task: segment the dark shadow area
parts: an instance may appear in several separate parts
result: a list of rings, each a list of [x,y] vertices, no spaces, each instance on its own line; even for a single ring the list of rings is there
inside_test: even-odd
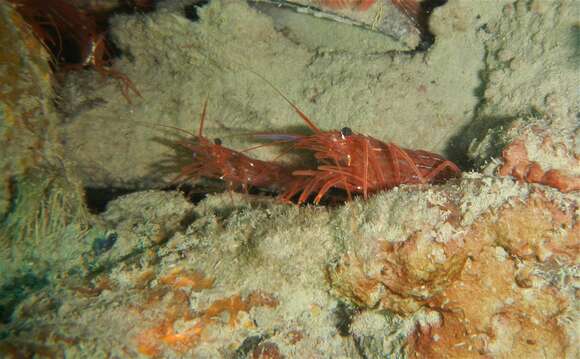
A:
[[[99,214],[105,212],[109,203],[110,202],[122,196],[132,193],[147,190],[142,188],[115,188],[111,187],[105,188],[95,188],[87,187],[85,190],[85,194],[86,204],[90,212],[94,214]],[[194,187],[188,184],[183,184],[179,185],[174,185],[163,188],[162,191],[179,191],[194,204],[198,203],[206,197],[210,193],[216,193],[224,191],[216,188],[211,189],[208,187]]]
[[[185,17],[193,22],[195,22],[199,20],[198,9],[208,4],[210,0],[197,0],[192,4],[186,5],[184,8],[184,13]]]
[[[245,338],[241,345],[236,349],[233,355],[233,359],[244,359],[248,358],[251,353],[255,353],[259,346],[262,342],[270,337],[270,335],[263,334],[265,335],[259,334],[261,335],[256,335],[250,336]],[[270,358],[270,355],[259,356],[265,358]],[[254,354],[253,357],[257,357]]]
[[[420,3],[421,10],[417,20],[418,24],[417,25],[421,32],[421,40],[416,50],[417,51],[425,51],[429,49],[435,42],[435,37],[432,33],[429,28],[429,19],[431,15],[435,8],[445,5],[447,2],[447,0],[426,0]]]
[[[94,188],[86,187],[85,190],[85,198],[86,204],[90,212],[94,214],[99,214],[105,211],[108,203],[113,200],[119,197],[136,191],[134,189],[118,188]]]
[[[0,323],[5,324],[9,323],[13,312],[19,303],[29,296],[33,292],[37,291],[44,287],[48,284],[48,280],[44,277],[39,277],[31,273],[25,273],[18,277],[13,278],[2,286],[0,289]],[[2,338],[2,334],[0,331],[0,341]]]
[[[335,326],[340,336],[344,337],[348,337],[351,335],[350,328],[352,323],[352,319],[354,315],[360,312],[356,307],[343,301],[339,301],[333,311],[334,318],[335,322]]]
[[[503,148],[504,140],[502,137],[505,133],[504,129],[509,127],[512,122],[519,118],[518,115],[513,117],[483,118],[475,120],[457,131],[448,143],[444,151],[446,158],[455,163],[462,171],[479,170],[479,164],[470,159],[468,154],[470,145],[476,140],[480,141],[486,136],[491,136],[489,143],[494,145],[490,149],[490,156],[498,158],[501,154],[501,149]]]

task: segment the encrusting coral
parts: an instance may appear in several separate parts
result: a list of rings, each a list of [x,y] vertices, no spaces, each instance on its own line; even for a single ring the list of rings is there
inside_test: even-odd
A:
[[[162,296],[154,295],[144,309],[158,307],[153,305],[156,301],[161,300],[170,292],[170,299],[168,303],[158,303],[165,307],[165,313],[158,319],[160,323],[139,333],[135,339],[137,351],[147,356],[159,356],[167,348],[179,353],[185,353],[198,345],[204,340],[209,340],[204,334],[210,325],[219,325],[219,316],[223,313],[228,313],[228,325],[233,328],[237,325],[239,312],[247,312],[253,307],[259,306],[276,307],[279,302],[270,295],[257,291],[252,292],[244,298],[239,294],[213,301],[207,308],[194,312],[190,311],[188,295],[179,289],[186,287],[194,291],[212,288],[214,280],[206,277],[200,272],[186,270],[182,268],[175,268],[168,274],[159,278],[159,285],[168,289],[168,291],[162,291]],[[182,322],[176,330],[178,320]]]

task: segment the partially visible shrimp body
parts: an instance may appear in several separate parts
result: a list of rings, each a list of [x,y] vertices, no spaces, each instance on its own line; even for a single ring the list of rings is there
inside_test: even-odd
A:
[[[30,26],[34,33],[53,55],[54,64],[62,65],[61,69],[80,69],[91,66],[103,76],[120,80],[123,97],[131,104],[130,91],[141,97],[140,93],[128,76],[110,67],[112,61],[106,38],[106,30],[96,18],[100,15],[95,12],[88,12],[81,8],[82,1],[58,0],[8,0],[13,4],[22,17]],[[99,2],[94,2],[96,8]]]
[[[288,200],[299,194],[298,202],[303,203],[312,195],[316,193],[314,203],[319,203],[331,188],[343,189],[349,194],[361,194],[366,198],[372,193],[383,190],[387,190],[402,184],[416,184],[437,183],[458,175],[460,171],[456,165],[436,154],[425,151],[404,149],[390,143],[385,143],[369,136],[354,133],[348,128],[344,128],[340,131],[320,131],[312,135],[299,138],[294,147],[308,150],[313,152],[318,164],[316,169],[309,170],[293,171],[294,176],[303,178],[282,195],[283,199]]]

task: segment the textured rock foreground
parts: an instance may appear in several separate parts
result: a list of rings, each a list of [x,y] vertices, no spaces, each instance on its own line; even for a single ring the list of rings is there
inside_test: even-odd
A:
[[[435,188],[403,187],[377,196],[365,203],[356,201],[336,210],[275,204],[271,199],[225,194],[211,197],[194,206],[177,194],[151,191],[129,195],[113,202],[101,217],[115,232],[116,242],[110,248],[87,255],[94,274],[91,280],[42,291],[20,304],[15,314],[19,327],[28,329],[14,333],[1,347],[4,353],[19,351],[7,343],[18,343],[19,348],[36,348],[39,340],[49,352],[79,355],[81,348],[92,347],[97,354],[178,357],[185,354],[197,357],[357,357],[361,352],[369,358],[414,353],[420,357],[505,357],[516,354],[525,357],[577,357],[575,328],[579,233],[578,195],[560,193],[547,187],[515,183],[510,179],[492,178],[474,174],[456,182]]]

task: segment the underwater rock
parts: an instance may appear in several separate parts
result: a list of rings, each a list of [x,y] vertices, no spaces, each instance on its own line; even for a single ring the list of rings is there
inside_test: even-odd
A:
[[[500,158],[502,149],[509,143],[505,135],[514,122],[520,119],[539,118],[546,119],[553,131],[554,141],[558,142],[561,138],[557,131],[564,130],[566,138],[577,127],[580,110],[580,97],[577,90],[579,61],[577,40],[578,36],[577,15],[580,11],[580,1],[554,1],[532,0],[501,1],[496,3],[494,17],[486,16],[482,9],[473,6],[473,2],[450,0],[446,5],[435,9],[430,23],[438,41],[446,34],[460,27],[477,26],[477,41],[483,45],[483,65],[480,75],[480,84],[476,91],[480,100],[471,123],[455,137],[455,147],[461,152],[472,152],[474,142],[486,142],[482,134],[489,136],[488,146],[479,146],[477,154],[472,153],[468,155],[478,169],[491,157]],[[542,171],[548,171],[551,165],[542,165]],[[471,24],[465,21],[472,19],[471,14],[477,19]],[[575,153],[580,153],[577,146]]]
[[[405,347],[408,343],[409,335],[417,330],[417,328],[428,328],[440,322],[439,314],[434,311],[418,311],[408,318],[404,318],[388,311],[380,310],[376,311],[370,310],[364,310],[354,316],[351,326],[352,337],[359,352],[366,358],[389,358],[402,359],[407,357],[408,353]]]
[[[439,323],[415,330],[410,337],[411,351],[423,357],[468,358],[488,354],[497,358],[508,353],[537,358],[540,346],[549,357],[576,356],[574,328],[569,323],[573,316],[575,295],[573,279],[580,257],[580,229],[578,214],[574,209],[579,197],[563,195],[553,190],[515,185],[502,180],[486,178],[463,179],[462,185],[424,196],[439,199],[421,205],[411,204],[419,214],[431,209],[434,221],[401,222],[400,236],[395,237],[377,214],[366,217],[365,227],[373,231],[362,231],[360,244],[355,245],[330,267],[329,276],[333,288],[343,297],[365,308],[388,310],[407,317],[420,310],[434,310],[442,316]],[[535,279],[522,280],[523,273],[534,273]],[[381,209],[372,207],[361,214],[366,216]],[[489,200],[504,193],[503,200]],[[469,215],[480,205],[477,216]],[[431,207],[439,208],[439,216]],[[562,275],[559,281],[554,276]]]
[[[148,237],[148,244],[159,244],[171,237],[194,217],[193,205],[179,192],[149,191],[143,191],[122,196],[123,201],[115,200],[109,203],[106,210],[101,216],[108,226],[116,229],[117,236],[125,238],[135,245],[134,239]]]
[[[575,107],[561,93],[545,99],[545,122],[514,122],[513,132],[497,127],[481,147],[474,141],[474,158],[490,164],[483,174],[472,173],[438,186],[404,186],[335,208],[283,205],[268,197],[222,193],[192,204],[178,192],[146,191],[116,198],[100,216],[90,216],[82,204],[81,183],[63,166],[40,167],[19,184],[18,211],[7,224],[25,239],[26,251],[2,250],[3,255],[17,253],[17,264],[46,273],[46,280],[5,297],[0,356],[119,357],[349,357],[377,356],[410,357],[577,357],[579,229],[578,193],[521,175],[520,182],[497,174],[500,167],[510,176],[537,163],[544,174],[551,170],[576,177],[578,138],[571,135]],[[327,48],[313,50],[274,28],[270,20],[238,1],[215,0],[199,10],[201,21],[196,24],[164,5],[150,15],[125,15],[114,18],[112,35],[127,56],[114,63],[133,80],[145,97],[130,105],[119,94],[116,81],[99,79],[91,70],[69,76],[61,106],[67,115],[63,128],[68,154],[83,171],[83,183],[98,186],[159,184],[164,173],[155,166],[172,142],[141,127],[135,121],[155,121],[190,129],[193,118],[199,115],[202,99],[210,92],[207,134],[244,147],[243,139],[221,136],[261,130],[292,130],[297,116],[282,102],[275,106],[268,88],[252,75],[230,70],[239,59],[251,59],[249,67],[273,69],[265,75],[301,104],[322,128],[348,125],[360,132],[375,130],[381,139],[438,151],[446,147],[459,125],[469,124],[477,108],[492,119],[494,107],[517,119],[529,107],[522,90],[514,103],[485,90],[486,102],[481,104],[476,88],[512,90],[513,80],[489,61],[494,56],[511,65],[524,55],[509,49],[538,50],[515,25],[521,22],[527,32],[536,20],[544,26],[533,31],[539,38],[560,36],[542,32],[547,26],[569,21],[570,2],[518,1],[504,8],[507,26],[486,2],[452,0],[435,11],[431,23],[438,40],[428,54],[403,55],[342,52]],[[504,156],[504,163],[492,161],[513,143],[525,147],[526,156]],[[505,51],[493,53],[494,43],[510,35],[521,42],[501,44]],[[2,288],[12,291],[23,283],[2,278]],[[561,65],[560,50],[540,55]],[[479,76],[488,65],[491,77],[482,82]],[[3,256],[2,269],[11,264]]]
[[[57,119],[52,101],[53,89],[53,76],[49,63],[51,58],[40,41],[31,32],[28,25],[11,4],[3,1],[0,5],[0,54],[0,121],[0,147],[1,151],[0,162],[0,220],[7,214],[13,195],[13,186],[10,182],[13,178],[25,175],[28,170],[42,161],[48,143],[55,144]]]
[[[58,308],[31,318],[19,317],[19,326],[31,321],[66,338],[75,338],[60,348],[69,356],[88,344],[114,353],[129,353],[153,356],[190,355],[215,357],[245,355],[291,357],[382,355],[438,357],[469,357],[483,354],[500,357],[513,347],[521,355],[532,355],[540,345],[553,357],[574,354],[574,302],[580,228],[575,207],[577,197],[547,187],[469,173],[462,178],[439,186],[403,186],[363,201],[359,199],[338,208],[299,207],[276,203],[269,198],[230,194],[209,197],[193,206],[176,193],[150,191],[124,196],[113,201],[101,216],[119,236],[116,245],[101,256],[115,259],[80,286],[64,283],[57,295]],[[23,334],[36,339],[41,327],[36,325],[9,336],[7,340],[19,340]],[[151,240],[160,224],[168,222],[163,240]],[[35,302],[26,302],[26,312],[35,312]],[[44,340],[32,340],[31,345],[48,345]],[[96,329],[103,325],[107,327],[107,336]],[[344,311],[344,300],[353,303]],[[264,338],[258,342],[247,338]],[[77,316],[71,324],[72,312]]]
[[[0,232],[0,285],[11,283],[24,274],[43,277],[72,268],[82,262],[81,255],[88,247],[83,238],[89,231],[91,217],[84,203],[82,186],[73,173],[69,169],[56,129],[61,120],[54,105],[54,78],[50,57],[41,40],[37,39],[30,28],[13,5],[5,1],[0,4]]]
[[[479,34],[485,45],[485,70],[482,75],[485,82],[483,97],[479,114],[483,119],[494,118],[506,118],[536,110],[564,108],[569,107],[572,115],[580,111],[580,103],[577,90],[579,61],[577,40],[578,34],[578,13],[580,13],[580,1],[568,1],[518,0],[505,2],[497,8],[502,12],[493,20],[486,22],[485,26],[480,28]]]

